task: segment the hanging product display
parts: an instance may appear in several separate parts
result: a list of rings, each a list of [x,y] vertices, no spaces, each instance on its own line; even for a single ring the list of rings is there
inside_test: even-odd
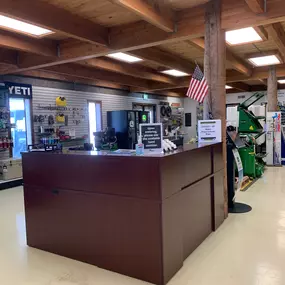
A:
[[[12,139],[9,139],[9,137],[0,137],[0,150],[5,150],[13,147],[13,143]]]
[[[59,123],[65,123],[65,115],[61,113],[62,114],[57,114],[56,118],[56,122]]]
[[[57,97],[56,100],[56,106],[61,107],[66,107],[67,106],[67,102],[65,97]]]

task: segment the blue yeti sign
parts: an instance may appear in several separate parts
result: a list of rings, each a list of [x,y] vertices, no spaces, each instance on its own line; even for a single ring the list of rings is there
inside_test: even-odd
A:
[[[9,96],[12,97],[19,97],[29,99],[27,98],[32,98],[32,85],[26,84],[21,84],[9,82],[5,82],[5,86],[8,88],[9,92]]]

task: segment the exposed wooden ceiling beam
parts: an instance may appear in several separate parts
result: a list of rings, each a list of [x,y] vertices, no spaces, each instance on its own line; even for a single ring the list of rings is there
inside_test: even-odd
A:
[[[252,85],[251,88],[251,92],[264,91],[268,90],[266,89],[268,88],[264,85]]]
[[[169,97],[178,97],[182,98],[185,97],[186,92],[185,94],[182,89],[181,91],[176,90],[178,91],[174,90],[176,91],[170,90],[167,90],[163,91],[155,91],[154,93],[150,93],[156,95],[161,95]]]
[[[132,77],[124,75],[97,69],[85,67],[77,64],[63,64],[65,65],[60,65],[46,68],[45,70],[59,74],[70,75],[82,78],[99,80],[108,81],[116,83],[123,85],[138,87],[145,88],[143,89],[148,89],[152,82],[147,80]],[[159,86],[165,86],[165,83],[155,83]]]
[[[96,68],[127,75],[132,76],[137,78],[141,78],[149,80],[154,81],[162,82],[167,84],[176,85],[177,81],[173,78],[169,76],[166,76],[155,71],[149,68],[143,67],[145,66],[132,65],[125,63],[119,62],[114,60],[110,60],[106,58],[94,58],[96,59],[92,59],[86,60],[82,62],[77,62],[80,64]]]
[[[76,77],[77,76],[59,74],[47,71],[39,70],[35,70],[31,71],[27,71],[16,74],[14,75],[19,75],[38,78],[54,80],[69,82],[75,83],[84,84],[102,87],[118,89],[129,90],[129,87],[115,83],[109,82],[110,81],[96,80],[88,79]]]
[[[61,81],[94,86],[99,87],[118,89],[126,90],[129,91],[129,87],[127,86],[102,80],[95,80],[82,78],[71,75],[67,75],[55,73],[49,71],[41,70],[34,70],[32,71],[27,71],[16,74],[15,75],[25,76],[30,77],[46,79]],[[185,94],[182,88],[181,90],[169,91],[159,91],[154,93],[154,95],[160,95],[172,97],[184,97]]]
[[[12,50],[8,50],[0,48],[0,74],[3,73],[9,72],[14,69],[17,68],[17,51]]]
[[[17,58],[18,54],[17,51],[13,50],[9,50],[0,48],[0,61],[2,64],[6,64],[12,66],[17,67]]]
[[[122,7],[127,9],[132,12],[136,13],[137,15],[146,21],[159,28],[166,32],[173,32],[174,30],[174,22],[165,15],[163,15],[153,7],[147,3],[141,0],[110,0],[111,2],[121,6]]]
[[[170,42],[195,38],[203,36],[205,27],[204,23],[205,7],[204,5],[193,8],[182,10],[176,14],[176,33],[168,34],[143,22],[116,27],[111,28],[110,33],[110,47],[115,50],[121,49],[130,50],[153,46]],[[248,9],[247,5],[244,1],[229,0],[223,1],[222,10],[222,19],[221,28],[225,30],[229,30],[251,26],[259,26],[271,23],[279,22],[285,19],[285,4],[283,0],[268,0],[267,2],[268,12],[262,15],[257,15]]]
[[[275,24],[271,24],[264,27],[267,31],[270,37],[274,42],[278,48],[279,51],[282,56],[284,62],[285,60],[285,34],[284,29],[281,23],[273,23]]]
[[[265,79],[258,79],[259,82],[260,80],[261,85],[267,86],[267,80]]]
[[[243,82],[236,82],[232,83],[226,84],[237,90],[242,91],[250,92],[251,90],[251,86],[250,86],[247,84]]]
[[[18,19],[50,29],[80,40],[89,42],[94,44],[95,43],[102,45],[108,45],[108,29],[76,15],[72,14],[65,10],[44,2],[36,0],[1,0],[0,11],[1,14]]]
[[[130,53],[143,59],[154,62],[159,64],[163,67],[166,67],[170,69],[176,69],[190,74],[193,73],[193,72],[195,68],[195,64],[192,62],[183,58],[165,51],[158,48],[152,47],[154,48],[148,48],[139,50],[135,50],[131,52]]]
[[[246,63],[241,59],[239,58],[235,55],[227,48],[226,51],[226,59],[228,63],[232,66],[232,68],[247,76],[251,76],[252,72],[252,68]]]
[[[142,21],[137,23],[116,27],[112,27],[109,34],[110,42],[109,48],[93,44],[85,43],[73,40],[69,41],[65,41],[60,44],[60,50],[61,58],[56,61],[54,65],[73,62],[103,56],[111,52],[118,51],[131,51],[159,45],[164,43],[173,42],[180,40],[191,39],[203,36],[204,32],[204,17],[205,9],[203,5],[198,7],[184,10],[177,12],[176,32],[169,34],[149,24]],[[271,23],[279,22],[285,19],[285,4],[283,0],[268,0],[268,10],[266,14],[262,15],[257,15],[249,10],[245,2],[233,0],[229,0],[223,2],[222,25],[223,29],[228,30],[251,26],[258,26]],[[45,66],[40,66],[37,68],[42,68]]]
[[[227,81],[228,83],[232,82],[243,81],[254,80],[267,79],[268,77],[268,67],[257,67],[256,69],[255,67],[251,76],[252,77],[247,77],[241,74],[240,75],[234,74],[230,73],[232,72],[227,72]],[[276,66],[277,77],[285,77],[285,64],[281,64]]]
[[[232,68],[248,76],[250,76],[252,72],[252,68],[249,65],[232,53],[232,52],[228,47],[226,50],[226,59],[228,63],[232,66]],[[205,43],[203,38],[195,38],[197,39],[188,40],[187,42],[192,46],[204,52],[205,47]]]
[[[177,13],[177,28],[175,33],[170,34],[143,22],[110,28],[110,49],[124,51],[138,49],[151,46],[155,46],[164,43],[191,38],[195,38],[204,35],[204,5],[198,7],[189,9],[185,9]],[[0,12],[30,21],[63,32],[81,40],[91,41],[92,43],[97,42],[97,33],[102,29],[93,23],[79,22],[83,19],[78,19],[73,15],[61,15],[60,12],[67,13],[67,12],[38,0],[3,0],[1,3]],[[284,0],[268,0],[268,10],[266,14],[262,15],[256,15],[248,9],[246,3],[242,1],[229,0],[223,2],[222,13],[222,28],[227,30],[250,26],[257,26],[270,23],[279,22],[285,19]],[[97,51],[95,52],[93,48],[85,46],[83,50],[79,48],[75,49],[67,46],[62,46],[61,51],[62,55],[71,55],[76,60],[82,60],[87,56],[99,56],[109,52],[109,49]],[[51,25],[58,26],[62,25],[60,29],[55,27],[51,27]],[[71,35],[76,33],[77,34],[83,33],[83,35]],[[105,28],[102,35],[105,35],[106,30]],[[44,5],[49,6],[43,10]],[[89,39],[96,36],[95,40]],[[50,10],[55,8],[57,11]],[[38,11],[45,11],[40,13]],[[73,51],[71,54],[70,49]]]
[[[60,52],[61,58],[54,62],[54,65],[83,60],[97,57],[105,55],[110,52],[119,51],[132,51],[147,47],[156,46],[163,43],[171,42],[199,37],[203,36],[204,32],[204,15],[205,9],[203,5],[198,7],[184,10],[177,13],[177,32],[169,34],[143,21],[138,23],[110,28],[110,48],[105,47],[92,44],[71,41],[70,45],[67,40],[60,44]],[[282,0],[268,0],[268,10],[266,14],[257,15],[250,11],[244,1],[229,0],[223,2],[222,11],[222,28],[227,30],[251,26],[256,26],[278,22],[285,20],[285,2]],[[42,68],[45,66],[39,66],[36,68]],[[17,0],[16,2],[21,2],[21,0]],[[49,15],[50,19],[54,18]],[[10,2],[11,0],[4,0]]]
[[[262,39],[264,41],[268,40],[268,33],[264,27],[265,26],[258,26],[253,28],[255,29],[255,30],[259,35]]]
[[[155,81],[167,84],[176,85],[177,83],[176,78],[162,74],[161,74],[154,70],[140,65],[132,65],[114,60],[102,57],[103,58],[98,58],[86,60],[81,62],[77,62],[78,65],[91,67],[121,74],[128,75],[133,77],[140,78],[152,81]],[[37,56],[29,54],[20,53],[18,56],[18,67],[12,73],[17,73],[36,69],[35,66],[44,65],[54,61],[50,57]]]
[[[57,56],[57,47],[55,42],[48,40],[46,40],[30,38],[18,35],[8,32],[4,31],[0,31],[0,46],[10,49],[14,49],[36,54],[53,57],[56,58]]]
[[[264,5],[264,0],[245,0],[245,1],[248,5],[251,10],[255,13],[258,14],[263,13],[265,12]]]
[[[190,80],[191,80],[191,76],[186,76],[184,77],[178,78],[176,86],[169,86],[171,85],[153,83],[149,84],[148,89],[140,87],[131,87],[131,90],[134,92],[152,92],[177,89],[178,88],[189,88]]]
[[[149,68],[140,67],[136,67],[131,65],[108,60],[103,58],[90,59],[87,58],[82,62],[88,65],[98,68],[105,69],[110,71],[117,72],[137,77],[155,81],[167,83],[175,85],[176,83],[176,78],[164,75],[157,72],[150,72]],[[148,48],[141,50],[137,50],[131,53],[132,54],[138,56],[143,59],[151,61],[157,63],[161,65],[162,69],[177,69],[183,71],[187,73],[192,73],[195,67],[194,63],[186,60],[178,56],[165,51],[161,50],[157,48]],[[58,60],[56,61],[52,58],[46,57],[32,56],[28,54],[21,54],[19,57],[19,69],[14,71],[15,72],[27,71],[28,70],[43,69],[52,66],[59,65]],[[68,59],[64,62],[68,63]]]

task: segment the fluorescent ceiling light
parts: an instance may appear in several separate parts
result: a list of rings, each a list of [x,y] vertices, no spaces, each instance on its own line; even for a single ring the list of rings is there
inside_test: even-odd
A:
[[[125,53],[119,52],[117,53],[108,54],[107,56],[118,60],[130,63],[133,63],[138,62],[143,60],[139,58]]]
[[[282,79],[278,80],[278,83],[283,84],[285,84],[285,79]]]
[[[233,89],[233,87],[226,85],[225,88],[228,89]]]
[[[262,39],[258,33],[256,32],[254,28],[250,27],[246,28],[240,29],[226,32],[226,42],[231,45],[237,45],[242,44],[255,42],[262,41]]]
[[[162,73],[173,76],[178,77],[186,76],[190,75],[186,73],[178,70],[172,69],[170,70],[168,70],[162,71]]]
[[[37,26],[21,21],[14,19],[1,15],[0,16],[0,27],[2,27],[6,29],[16,31],[22,33],[29,34],[35,36],[43,36],[54,32],[51,32],[53,31]]]
[[[265,66],[279,64],[281,63],[279,59],[276,55],[266,55],[268,56],[263,56],[250,58],[248,59],[250,62],[256,66]]]

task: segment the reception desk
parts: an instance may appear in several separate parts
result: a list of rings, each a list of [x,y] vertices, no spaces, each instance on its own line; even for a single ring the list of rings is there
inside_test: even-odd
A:
[[[183,261],[192,253],[213,230],[217,229],[224,219],[224,204],[222,143],[202,146],[187,145],[172,154],[145,156],[116,155],[103,152],[35,153],[23,153],[23,169],[27,240],[29,246],[64,256],[159,285],[166,284],[183,265]]]

